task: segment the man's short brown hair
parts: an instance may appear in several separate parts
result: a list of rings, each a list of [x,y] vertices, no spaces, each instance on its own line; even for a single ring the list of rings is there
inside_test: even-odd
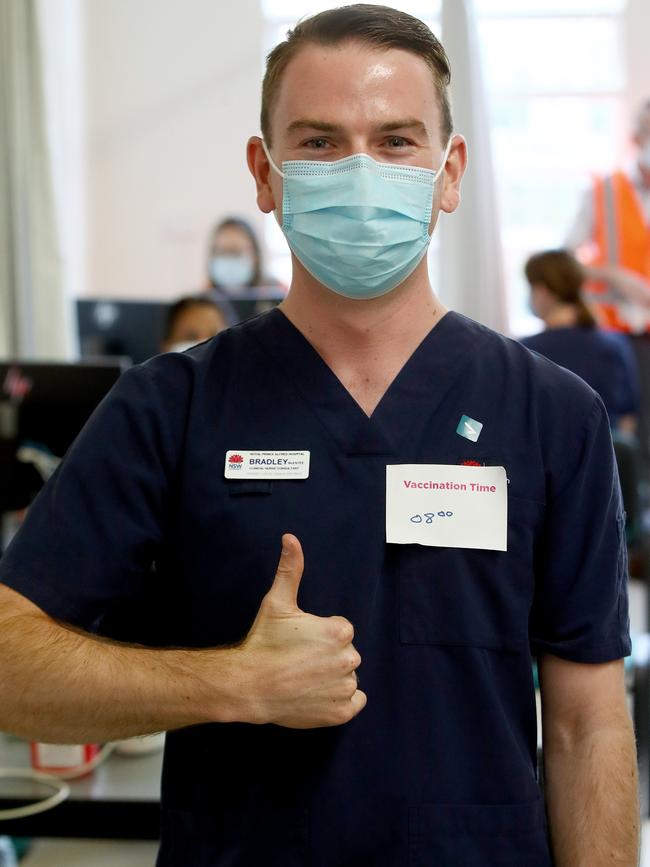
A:
[[[355,4],[325,11],[307,18],[288,31],[286,40],[280,43],[269,53],[262,88],[261,129],[268,146],[271,146],[270,114],[279,89],[281,77],[287,65],[302,47],[308,44],[315,44],[327,46],[350,42],[362,42],[378,48],[395,48],[405,50],[422,58],[431,70],[438,96],[441,113],[441,130],[442,144],[446,143],[452,133],[453,127],[448,86],[451,78],[449,62],[443,46],[426,25],[418,19],[408,14],[386,6],[367,4]]]

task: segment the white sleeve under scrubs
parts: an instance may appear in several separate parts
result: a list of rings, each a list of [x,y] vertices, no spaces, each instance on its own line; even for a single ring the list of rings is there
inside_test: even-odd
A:
[[[244,637],[274,576],[283,532],[295,533],[303,545],[306,565],[298,602],[316,616],[343,615],[353,622],[362,663],[358,673],[369,704],[346,726],[300,731],[271,725],[219,724],[191,727],[168,735],[163,778],[163,823],[159,867],[433,867],[551,867],[544,808],[537,780],[535,703],[531,656],[546,652],[587,665],[616,659],[629,654],[624,519],[606,413],[598,396],[581,380],[521,346],[453,312],[446,315],[418,347],[369,419],[280,309],[232,328],[187,353],[163,355],[127,372],[96,412],[29,513],[26,523],[0,563],[0,578],[54,617],[115,638],[162,646],[203,647],[231,644]],[[508,481],[507,552],[385,543],[386,466],[390,464],[443,464],[505,467]],[[307,479],[225,479],[225,454],[231,450],[310,451]],[[483,424],[478,441],[466,440],[455,431],[463,414]]]

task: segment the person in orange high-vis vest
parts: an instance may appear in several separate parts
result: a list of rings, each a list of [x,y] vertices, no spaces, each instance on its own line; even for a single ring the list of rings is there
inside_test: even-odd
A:
[[[601,326],[608,329],[632,333],[650,332],[650,101],[640,111],[633,140],[638,148],[637,161],[626,171],[617,171],[608,176],[594,178],[592,189],[588,191],[565,245],[577,253],[587,268],[589,281],[585,288],[587,298]]]

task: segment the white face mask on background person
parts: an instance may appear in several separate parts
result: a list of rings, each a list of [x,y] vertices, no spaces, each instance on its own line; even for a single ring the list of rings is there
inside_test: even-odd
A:
[[[255,267],[252,257],[247,254],[235,254],[217,253],[211,257],[209,264],[209,275],[214,285],[222,287],[229,291],[243,290],[250,286],[254,276]]]

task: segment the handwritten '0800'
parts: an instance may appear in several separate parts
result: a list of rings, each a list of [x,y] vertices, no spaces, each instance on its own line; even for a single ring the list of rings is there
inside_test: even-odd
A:
[[[410,522],[417,524],[423,523],[428,524],[432,524],[436,518],[448,518],[454,515],[453,511],[440,511],[436,513],[430,512],[421,514],[417,514],[410,517]]]

